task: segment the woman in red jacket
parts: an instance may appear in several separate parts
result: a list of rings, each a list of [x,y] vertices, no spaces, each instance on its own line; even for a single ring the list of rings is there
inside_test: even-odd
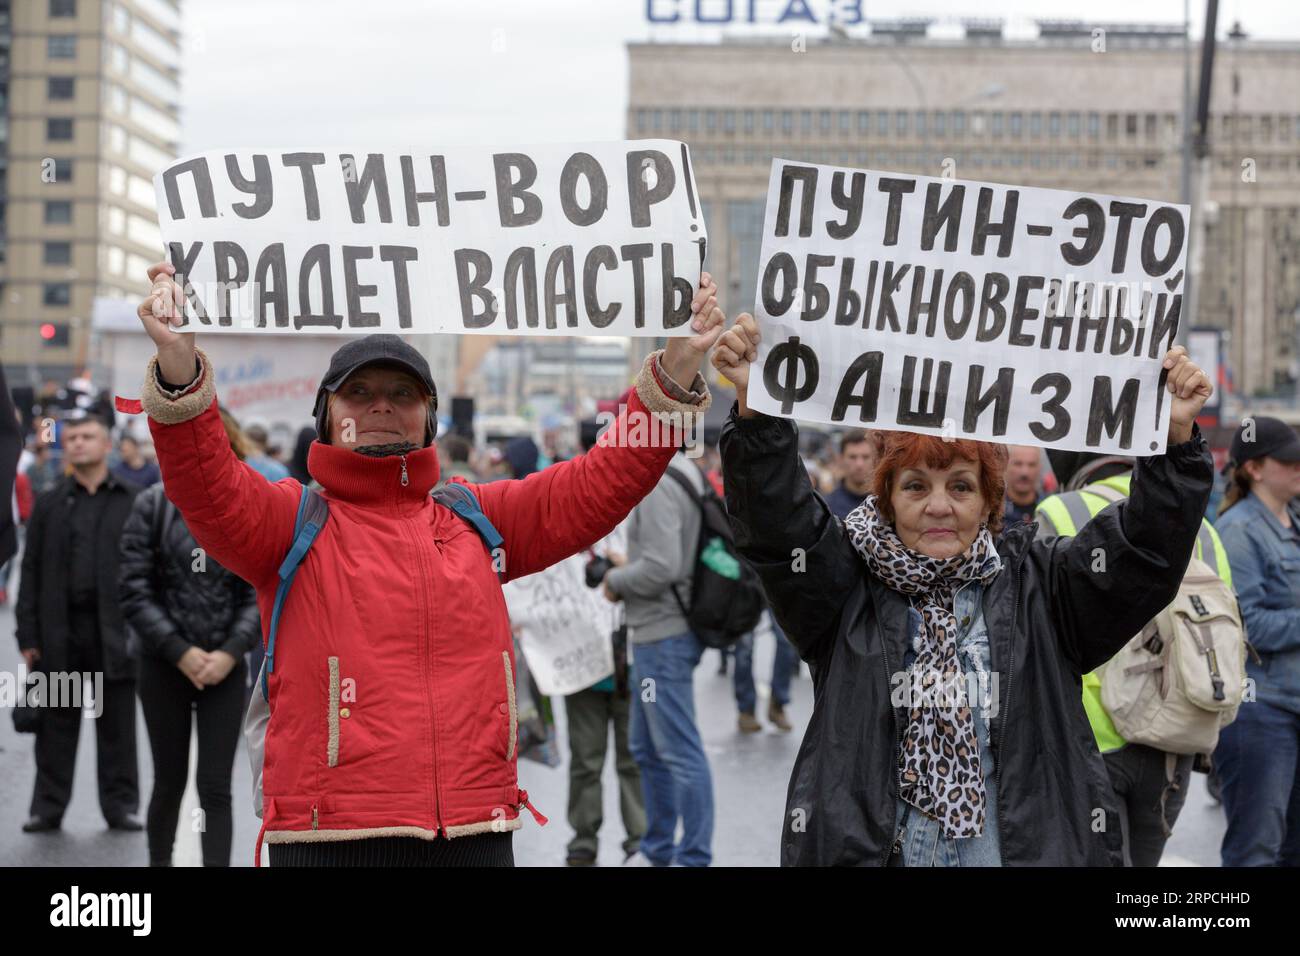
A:
[[[511,837],[529,800],[517,786],[513,647],[501,583],[545,568],[606,536],[656,484],[688,428],[711,401],[698,366],[724,326],[714,284],[706,272],[692,303],[694,337],[674,339],[647,359],[625,410],[590,453],[521,479],[468,486],[505,543],[493,554],[465,521],[429,497],[440,472],[433,439],[437,394],[423,357],[393,335],[350,340],[336,353],[317,398],[318,440],[312,444],[307,465],[329,503],[329,518],[299,569],[279,619],[263,765],[263,827],[257,844],[269,843],[272,865],[513,865]],[[271,484],[232,454],[217,409],[213,369],[191,333],[172,329],[184,298],[169,263],[148,270],[153,289],[137,312],[158,350],[146,373],[142,394],[167,495],[208,555],[255,586],[266,636],[282,563],[290,546],[302,487],[292,478]]]

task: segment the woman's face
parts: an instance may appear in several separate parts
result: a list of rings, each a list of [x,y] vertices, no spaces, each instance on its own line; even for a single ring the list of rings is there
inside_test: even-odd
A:
[[[334,395],[329,414],[330,438],[332,444],[348,448],[408,441],[423,447],[427,415],[427,398],[419,381],[410,374],[397,369],[380,366],[366,366],[349,376]]]
[[[932,558],[943,559],[961,554],[973,543],[990,510],[980,487],[980,463],[957,457],[948,469],[933,469],[921,463],[903,470],[895,478],[890,499],[895,518],[895,531],[906,547]]]
[[[1265,457],[1247,463],[1247,471],[1255,485],[1264,487],[1274,500],[1285,502],[1300,494],[1300,462],[1292,463],[1282,462],[1270,457]]]

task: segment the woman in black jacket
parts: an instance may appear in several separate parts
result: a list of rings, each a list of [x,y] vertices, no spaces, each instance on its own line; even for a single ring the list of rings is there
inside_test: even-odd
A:
[[[169,866],[180,807],[188,777],[192,711],[196,714],[198,733],[197,787],[202,810],[201,841],[204,866],[229,866],[232,835],[231,772],[242,723],[247,671],[244,656],[261,638],[260,617],[252,587],[204,555],[174,505],[165,496],[162,484],[155,484],[138,496],[122,534],[119,592],[123,613],[140,641],[138,688],[150,741],[155,777],[146,823],[151,866]],[[242,461],[245,457],[244,442],[234,420],[221,412],[233,450]]]
[[[840,523],[811,487],[799,457],[794,424],[752,412],[746,406],[747,381],[760,335],[753,317],[744,314],[717,345],[712,364],[736,385],[738,401],[720,437],[726,498],[741,553],[757,568],[779,622],[814,672],[814,711],[791,776],[782,839],[782,865],[1114,865],[1120,862],[1120,820],[1081,701],[1081,676],[1108,659],[1174,597],[1185,570],[1210,493],[1213,460],[1193,421],[1213,388],[1179,346],[1164,359],[1173,396],[1166,454],[1138,460],[1130,499],[1104,509],[1073,538],[1034,541],[1034,525],[1016,526],[994,541],[1000,523],[1005,452],[999,445],[892,432],[876,474],[876,493]]]

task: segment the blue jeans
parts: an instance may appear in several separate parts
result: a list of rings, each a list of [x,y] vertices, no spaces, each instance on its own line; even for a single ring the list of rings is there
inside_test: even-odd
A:
[[[1221,730],[1213,761],[1221,782],[1222,798],[1228,823],[1221,849],[1222,866],[1300,866],[1300,715],[1257,700],[1242,703],[1235,721]]]
[[[789,703],[792,674],[798,659],[796,652],[770,612],[766,612],[771,621],[772,631],[776,642],[771,685],[773,699],[783,708]],[[735,644],[735,664],[733,678],[737,707],[743,713],[755,713],[757,696],[752,671],[752,661],[755,632],[750,632]]]
[[[696,722],[693,694],[693,672],[702,655],[703,646],[691,632],[633,647],[633,702],[629,734],[630,752],[640,768],[647,824],[639,849],[653,865],[707,866],[711,861],[711,842],[714,820],[714,807],[711,774]],[[679,817],[684,828],[681,844],[674,843]]]

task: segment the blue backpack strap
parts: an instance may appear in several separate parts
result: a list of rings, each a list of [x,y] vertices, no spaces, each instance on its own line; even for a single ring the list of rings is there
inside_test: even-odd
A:
[[[431,492],[431,496],[435,501],[451,510],[472,526],[486,545],[491,554],[505,542],[503,537],[482,511],[476,496],[468,487],[462,484],[449,482]],[[498,577],[504,579],[504,570],[497,570]]]
[[[278,572],[280,580],[276,593],[269,630],[261,686],[264,699],[269,702],[267,675],[273,671],[275,643],[281,612],[297,571],[319,532],[326,522],[329,514],[328,501],[304,484],[296,516],[293,542]]]

